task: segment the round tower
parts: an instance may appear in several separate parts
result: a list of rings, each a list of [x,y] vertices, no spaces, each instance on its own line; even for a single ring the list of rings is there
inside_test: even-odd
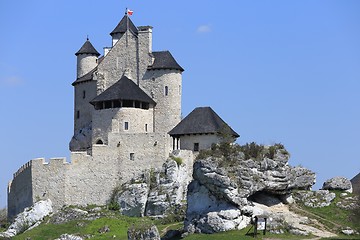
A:
[[[83,76],[88,73],[96,67],[97,65],[98,56],[100,55],[90,42],[88,37],[86,41],[83,45],[75,54],[77,57],[77,78],[79,78]]]
[[[148,67],[146,74],[140,84],[154,100],[157,104],[154,110],[154,131],[157,132],[166,134],[181,121],[181,107],[182,85],[182,76],[183,68],[178,64],[169,51],[162,51],[158,52],[151,52],[154,60],[152,65]]]

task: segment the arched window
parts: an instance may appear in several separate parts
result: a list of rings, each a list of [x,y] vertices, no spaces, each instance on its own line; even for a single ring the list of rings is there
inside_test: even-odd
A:
[[[100,139],[99,138],[96,142],[96,144],[98,144],[102,145],[103,143],[104,142]]]
[[[168,90],[169,90],[167,85],[166,87],[165,85],[165,96],[168,96]]]

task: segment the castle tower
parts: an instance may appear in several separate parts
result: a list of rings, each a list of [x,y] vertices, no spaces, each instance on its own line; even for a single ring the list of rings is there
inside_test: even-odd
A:
[[[169,51],[160,51],[158,52],[152,52],[153,59],[153,63],[148,67],[143,79],[140,83],[140,86],[147,91],[157,104],[154,110],[154,130],[157,132],[167,133],[181,121],[181,107],[182,85],[182,72],[185,70],[178,64]]]
[[[76,81],[72,84],[74,87],[74,135],[70,143],[70,151],[82,151],[88,149],[91,145],[91,126],[93,106],[89,103],[92,99],[96,97],[96,88],[97,90],[96,82],[93,78],[98,64],[98,56],[100,55],[93,46],[88,38],[79,51],[74,54],[77,56],[77,77]]]
[[[83,76],[88,73],[97,66],[97,60],[99,55],[100,55],[90,42],[88,38],[87,40],[79,50],[75,54],[77,57],[77,78],[79,78]]]

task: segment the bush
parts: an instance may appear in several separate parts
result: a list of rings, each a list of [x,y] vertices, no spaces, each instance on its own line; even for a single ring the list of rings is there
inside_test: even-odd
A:
[[[175,161],[176,162],[178,167],[183,164],[183,159],[180,157],[171,156],[171,159]]]

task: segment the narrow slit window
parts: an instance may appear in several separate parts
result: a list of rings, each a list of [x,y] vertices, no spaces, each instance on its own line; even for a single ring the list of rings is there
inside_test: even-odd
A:
[[[129,128],[129,124],[130,123],[126,122],[124,124],[124,130],[128,130]]]
[[[130,153],[130,160],[134,161],[135,159],[135,154],[134,153]]]
[[[168,86],[165,86],[165,96],[168,96],[168,90],[169,92]]]
[[[84,100],[86,96],[86,91],[84,89],[83,94],[82,98],[83,97]]]
[[[148,124],[145,124],[145,132],[149,131],[148,130]]]
[[[195,152],[199,151],[199,143],[194,143],[194,150]]]
[[[76,114],[76,118],[79,119],[80,117],[80,111],[77,111]]]

